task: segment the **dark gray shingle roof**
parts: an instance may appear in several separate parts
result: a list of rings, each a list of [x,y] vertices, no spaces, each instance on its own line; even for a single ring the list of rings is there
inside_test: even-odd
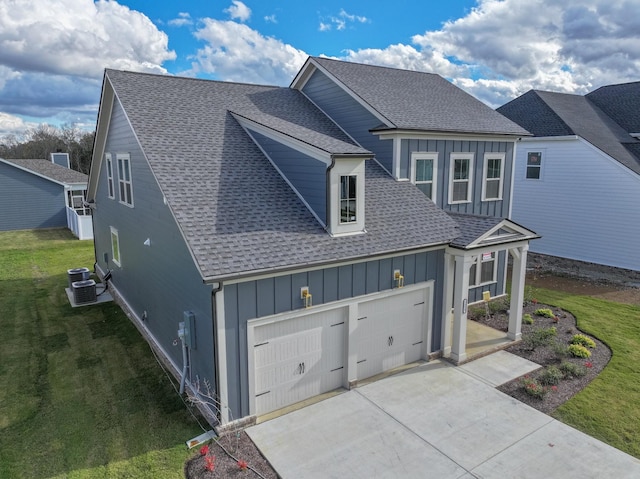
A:
[[[451,246],[461,248],[466,247],[486,233],[491,229],[503,221],[503,218],[465,214],[460,213],[448,212],[449,216],[460,226],[460,235],[451,242]]]
[[[339,61],[314,56],[313,60],[344,84],[356,95],[387,119],[390,128],[446,132],[522,135],[528,135],[527,131],[445,79],[435,74]]]
[[[374,160],[368,160],[366,170],[366,234],[331,238],[229,112],[233,112],[287,133],[309,131],[308,142],[328,151],[347,148],[354,152],[367,152],[356,145],[299,92],[291,89],[132,73],[108,70],[107,76],[134,129],[151,167],[205,279],[213,279],[300,267],[445,243],[459,235],[456,224],[411,184],[394,181]]]
[[[586,95],[589,100],[595,104],[629,133],[640,133],[640,82],[633,82],[628,83],[604,86]]]
[[[639,141],[631,137],[619,124],[614,121],[586,97],[578,95],[532,90],[499,108],[499,112],[521,124],[536,136],[553,136],[576,135],[581,137],[631,170],[640,174],[640,158],[633,153]]]
[[[50,179],[62,184],[85,184],[89,181],[87,175],[74,170],[63,167],[45,159],[5,159],[6,162],[11,163]]]

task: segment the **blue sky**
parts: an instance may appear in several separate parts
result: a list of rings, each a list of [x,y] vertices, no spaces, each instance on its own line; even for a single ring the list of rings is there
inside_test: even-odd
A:
[[[20,136],[40,123],[73,125],[88,131],[95,127],[103,70],[109,68],[253,83],[288,85],[308,55],[438,73],[494,108],[532,89],[583,94],[602,85],[640,80],[640,0],[417,0],[396,0],[391,2],[259,0],[185,0],[180,2],[157,0],[3,0],[0,4],[0,141],[8,135]]]

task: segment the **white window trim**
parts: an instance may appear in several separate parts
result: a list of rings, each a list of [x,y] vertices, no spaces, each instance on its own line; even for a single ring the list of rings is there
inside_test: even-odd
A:
[[[475,278],[476,284],[471,284],[471,277],[469,288],[476,288],[485,286],[497,283],[498,252],[496,251],[491,251],[486,253],[491,253],[495,256],[490,260],[482,260],[482,254],[479,255],[474,263],[472,263],[476,265]],[[494,263],[492,276],[493,280],[485,282],[481,282],[482,264],[488,262],[493,261]]]
[[[420,183],[428,183],[426,182],[418,182],[416,179],[416,174],[417,170],[416,166],[417,160],[432,160],[433,166],[433,178],[431,182],[432,188],[432,196],[431,201],[436,202],[437,194],[437,178],[438,178],[437,174],[438,152],[411,152],[411,182],[416,185]]]
[[[114,173],[112,157],[111,153],[105,153],[105,158],[107,165],[107,188],[108,198],[115,199],[115,192]]]
[[[132,179],[131,162],[130,155],[123,153],[117,153],[116,156],[116,163],[118,175],[118,197],[120,203],[129,207],[134,207],[133,190]],[[128,169],[129,175],[130,180],[128,181],[120,177],[120,160],[127,160]],[[121,184],[129,185],[130,195],[130,202],[124,201],[122,197],[121,190]]]
[[[345,234],[356,234],[365,232],[365,158],[341,158],[336,161],[334,166],[330,171],[330,205],[331,211],[330,215],[329,231],[332,236],[337,236]],[[340,180],[341,176],[356,176],[356,222],[340,223]]]
[[[545,153],[543,149],[531,149],[525,151],[525,164],[524,179],[527,181],[541,181],[543,178],[542,160],[544,159]],[[539,172],[538,178],[528,178],[527,174],[529,167],[530,167],[528,163],[529,153],[540,153],[540,166],[533,166],[533,168],[538,168]]]
[[[474,153],[451,153],[450,156],[449,187],[448,196],[449,204],[457,204],[472,203],[472,189],[474,165]],[[454,165],[456,159],[469,159],[469,178],[463,181],[468,181],[467,190],[467,200],[453,201],[454,171]],[[456,181],[461,182],[461,179]]]
[[[499,201],[503,199],[503,185],[504,179],[505,161],[506,157],[505,153],[501,153],[485,153],[484,156],[483,177],[482,188],[482,201]],[[500,172],[500,176],[498,180],[497,180],[499,184],[498,189],[498,197],[492,198],[486,198],[486,188],[488,179],[488,162],[492,159],[500,159],[501,165]],[[492,178],[491,181],[496,181],[496,179]]]
[[[112,262],[121,268],[121,261],[120,242],[118,230],[113,227],[110,227],[110,236],[112,255]],[[117,247],[117,252],[114,246],[114,236],[116,240],[115,245]]]

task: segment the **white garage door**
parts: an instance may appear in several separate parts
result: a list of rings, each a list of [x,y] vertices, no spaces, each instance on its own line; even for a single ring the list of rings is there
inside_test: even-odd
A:
[[[342,386],[344,370],[347,307],[340,308],[267,324],[254,328],[255,401],[256,414],[260,415],[323,393]]]
[[[426,295],[425,290],[416,290],[410,292],[399,294],[376,300],[360,303],[358,309],[358,318],[354,340],[357,357],[357,378],[360,380],[388,370],[421,359],[425,333]]]

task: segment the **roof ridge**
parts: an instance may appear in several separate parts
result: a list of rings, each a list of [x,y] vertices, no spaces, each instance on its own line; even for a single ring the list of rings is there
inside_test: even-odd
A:
[[[445,78],[435,72],[427,72],[422,70],[418,70],[405,68],[395,67],[366,63],[349,61],[347,60],[342,60],[334,58],[318,56],[311,56],[312,59],[326,60],[338,63],[349,64],[369,67],[389,70],[393,70],[403,72],[409,72],[430,75]]]

